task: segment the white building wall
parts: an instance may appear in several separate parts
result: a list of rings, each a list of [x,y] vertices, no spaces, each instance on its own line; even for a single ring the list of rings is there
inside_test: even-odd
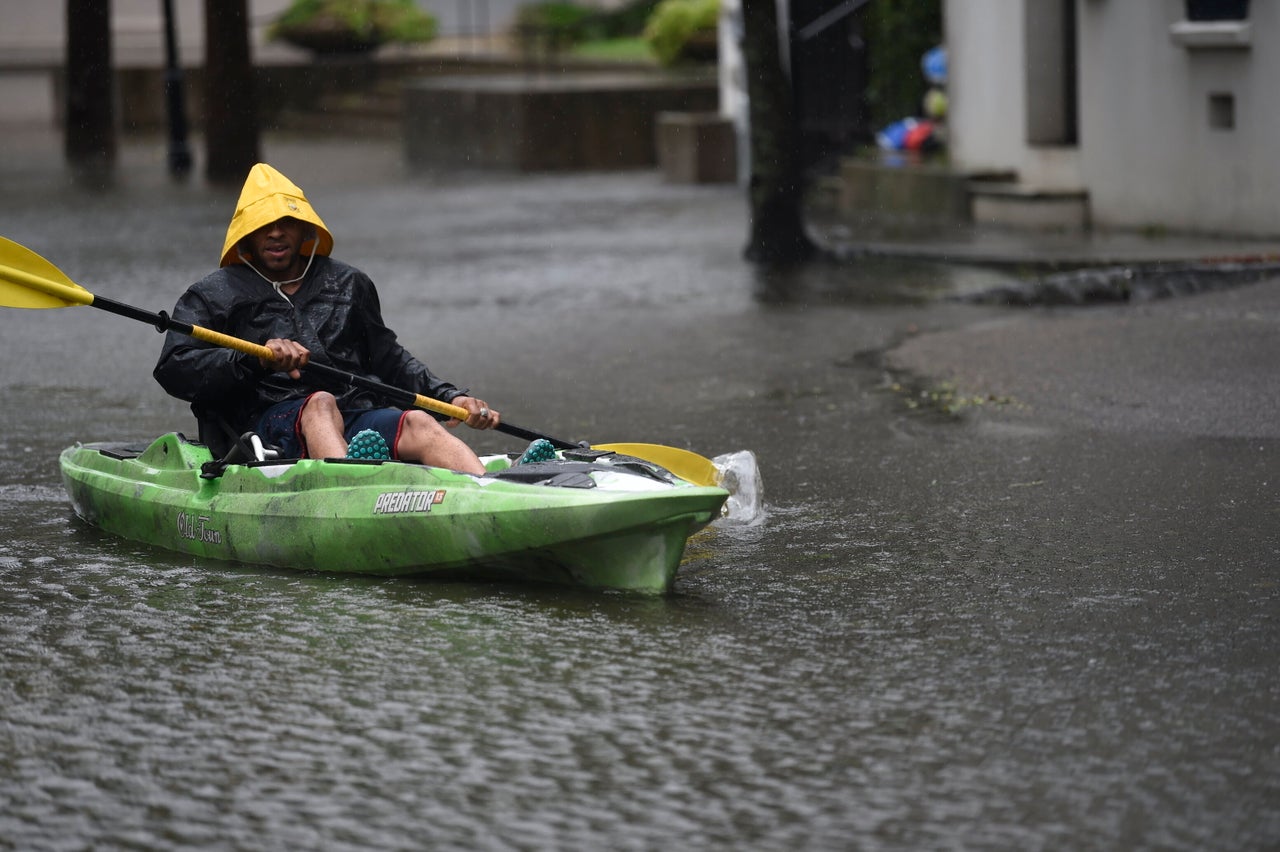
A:
[[[944,29],[948,58],[948,136],[950,157],[955,168],[965,172],[1004,171],[1018,168],[1022,162],[1025,149],[1022,130],[1025,120],[1021,41],[1023,31],[1022,0],[944,0]]]
[[[1075,146],[1031,146],[1026,144],[1024,0],[944,0],[944,22],[949,59],[949,138],[952,166],[964,172],[1014,171],[1028,189],[1082,189],[1088,192],[1091,220],[1096,227],[1147,228],[1259,236],[1280,235],[1280,29],[1280,1],[1256,0],[1251,3],[1248,48],[1190,48],[1171,37],[1171,26],[1186,16],[1183,0],[1075,0],[1078,24],[1079,143]],[[1210,126],[1210,94],[1234,96],[1235,127],[1229,130]]]
[[[1188,48],[1171,37],[1171,26],[1185,17],[1181,0],[1134,3],[1080,0],[1080,118],[1082,166],[1095,224],[1116,227],[1164,227],[1176,230],[1264,235],[1280,234],[1280,156],[1280,4],[1267,0],[1250,3],[1250,45],[1246,48]],[[1210,94],[1233,95],[1235,126],[1231,129],[1210,127]]]
[[[1016,172],[1025,187],[1040,190],[1080,190],[1079,149],[1060,146],[1031,146],[1026,143],[1027,104],[1024,38],[1024,6],[1022,0],[944,0],[944,27],[948,56],[948,117],[949,151],[953,166],[967,173]]]

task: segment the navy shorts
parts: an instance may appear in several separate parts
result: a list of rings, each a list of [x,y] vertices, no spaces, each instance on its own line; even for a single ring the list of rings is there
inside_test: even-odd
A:
[[[283,458],[308,458],[300,429],[301,414],[310,397],[280,402],[265,411],[258,420],[256,432],[265,444],[279,449]],[[395,408],[381,408],[341,412],[344,420],[344,436],[348,442],[358,433],[367,429],[373,429],[381,434],[391,451],[392,458],[398,458],[397,443],[403,419],[408,412]]]

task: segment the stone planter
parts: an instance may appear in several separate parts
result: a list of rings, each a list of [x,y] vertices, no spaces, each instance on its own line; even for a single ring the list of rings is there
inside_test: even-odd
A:
[[[657,115],[656,132],[656,143],[659,165],[666,181],[673,183],[733,183],[737,177],[735,129],[730,119],[713,112],[664,112]]]

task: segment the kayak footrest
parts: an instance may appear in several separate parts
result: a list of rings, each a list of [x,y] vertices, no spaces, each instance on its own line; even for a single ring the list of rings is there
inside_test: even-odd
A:
[[[488,473],[491,477],[528,484],[587,489],[597,487],[590,475],[591,470],[605,470],[605,466],[574,462],[534,462],[515,466],[499,471]]]

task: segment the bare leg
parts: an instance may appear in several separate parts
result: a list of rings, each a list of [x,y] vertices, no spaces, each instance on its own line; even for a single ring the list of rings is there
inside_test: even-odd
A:
[[[401,433],[394,449],[397,458],[474,474],[483,474],[485,470],[479,459],[471,449],[438,421],[423,411],[414,410],[407,412],[402,424]]]
[[[307,454],[312,458],[341,458],[347,453],[347,443],[344,436],[343,419],[332,394],[321,391],[311,395],[301,411],[300,420],[300,427]]]

